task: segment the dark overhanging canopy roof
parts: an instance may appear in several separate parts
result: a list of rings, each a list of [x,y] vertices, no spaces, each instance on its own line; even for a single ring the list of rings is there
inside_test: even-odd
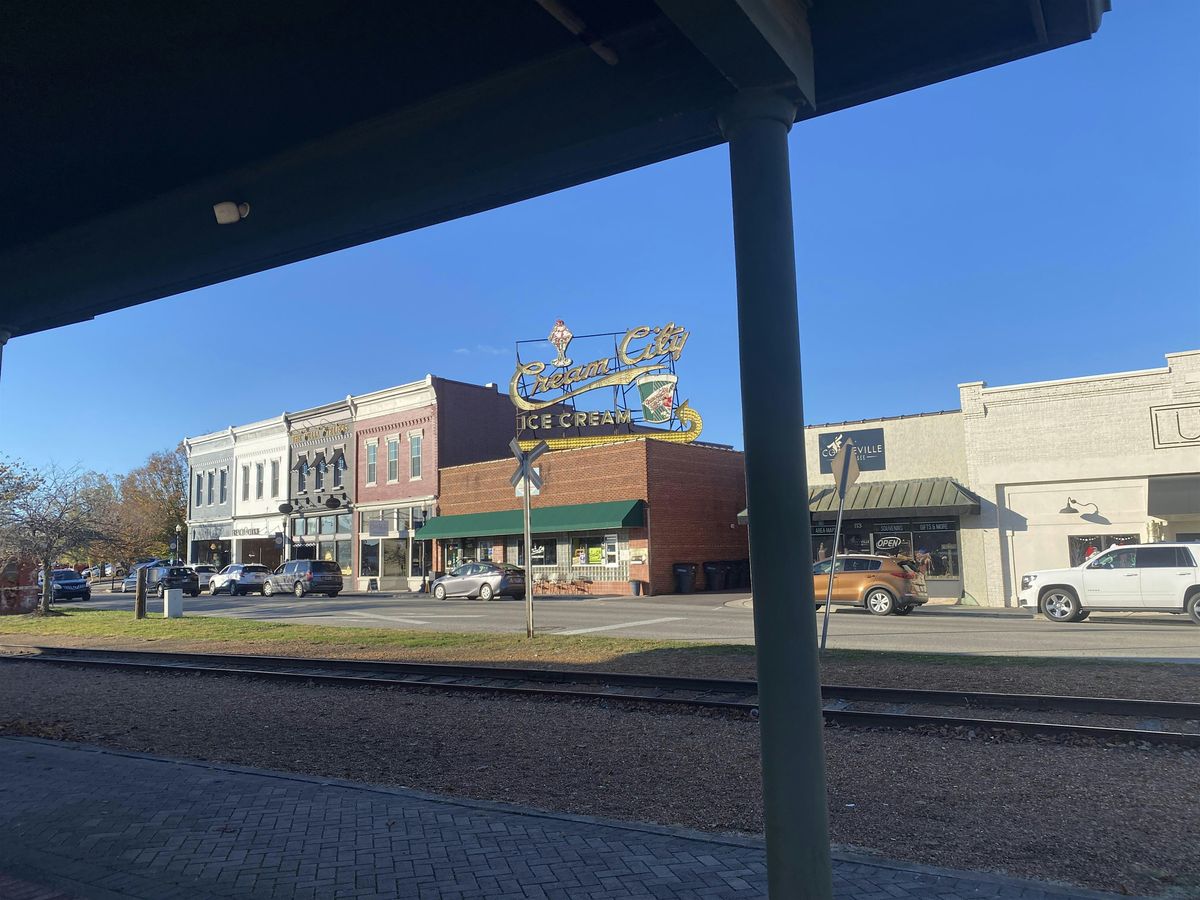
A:
[[[949,515],[976,515],[980,513],[981,501],[978,496],[949,477],[932,477],[920,479],[858,482],[847,490],[843,517],[850,519],[891,515],[902,516]],[[838,504],[837,493],[831,485],[809,488],[809,513],[815,519],[836,519]],[[748,509],[738,514],[738,523],[748,524]]]
[[[645,523],[645,505],[643,500],[624,500],[582,504],[536,507],[531,510],[531,534],[551,534],[642,527]],[[493,512],[440,516],[431,519],[413,536],[418,540],[472,537],[495,537],[519,534],[523,532],[523,510],[517,509]]]
[[[0,50],[6,86],[1,95],[0,202],[0,332],[30,333],[530,197],[720,143],[716,113],[738,89],[765,87],[790,93],[800,104],[798,119],[810,118],[1089,38],[1098,27],[1108,0],[542,0],[330,4],[324,0],[267,0],[195,4],[140,0],[109,4],[7,0],[0,15]],[[218,226],[212,206],[225,201],[250,203],[247,219]]]

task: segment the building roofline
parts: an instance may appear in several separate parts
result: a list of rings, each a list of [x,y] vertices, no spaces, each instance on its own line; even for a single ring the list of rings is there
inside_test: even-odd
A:
[[[835,422],[829,422],[805,425],[805,430],[863,424],[874,422],[882,422],[956,414],[961,414],[960,408],[896,415]]]
[[[1086,376],[1081,376],[1017,384],[989,387],[985,385],[982,389],[982,393],[990,394],[1025,390],[1035,388],[1074,384],[1081,384],[1134,377],[1161,376],[1170,373],[1169,367],[1161,367],[1152,369],[1137,370]]]

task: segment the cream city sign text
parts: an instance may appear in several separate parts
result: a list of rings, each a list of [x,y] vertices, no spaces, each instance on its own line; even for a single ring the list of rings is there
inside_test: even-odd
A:
[[[525,431],[537,433],[519,441],[524,448],[545,439],[552,449],[590,446],[645,438],[690,444],[700,435],[702,419],[685,401],[676,405],[677,376],[674,372],[690,333],[672,321],[658,328],[644,325],[629,329],[624,333],[587,336],[596,344],[602,341],[613,347],[613,353],[578,363],[567,356],[567,349],[575,337],[560,318],[546,339],[557,352],[552,361],[517,361],[510,383],[510,397],[518,410],[517,427],[519,439]],[[577,408],[576,399],[602,388],[612,389],[613,403],[609,409],[583,411]],[[552,436],[543,433],[557,429],[600,429],[625,426],[625,432]],[[631,387],[637,390],[635,407],[624,399]],[[667,425],[656,429],[649,425]]]

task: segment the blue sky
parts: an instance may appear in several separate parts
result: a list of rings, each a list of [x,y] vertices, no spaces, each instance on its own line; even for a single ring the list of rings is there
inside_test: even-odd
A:
[[[806,416],[813,423],[955,408],[958,382],[1012,383],[1162,366],[1164,353],[1200,346],[1200,54],[1194,53],[1200,6],[1192,0],[1123,1],[1092,41],[808,122],[792,129],[791,146]],[[0,383],[0,451],[40,465],[50,460],[108,471],[124,471],[181,438],[436,374],[467,381],[507,383],[514,340],[543,337],[559,316],[579,335],[676,320],[692,331],[680,368],[680,394],[705,416],[704,438],[742,446],[727,153],[723,146],[531,201],[10,342]],[[290,356],[287,347],[311,347],[324,334],[330,350]]]

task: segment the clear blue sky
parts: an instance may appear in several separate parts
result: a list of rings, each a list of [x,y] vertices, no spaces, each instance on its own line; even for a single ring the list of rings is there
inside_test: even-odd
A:
[[[1164,353],[1200,346],[1200,58],[1200,4],[1192,0],[1119,1],[1092,41],[801,124],[790,135],[807,422],[813,423],[955,408],[958,382],[1012,383],[1162,366]],[[40,464],[50,461],[120,472],[192,435],[435,374],[462,380],[507,382],[515,339],[543,337],[559,316],[578,334],[677,320],[692,330],[680,371],[680,392],[705,416],[704,438],[742,446],[727,151],[720,147],[531,201],[10,342],[0,383],[0,451]],[[324,333],[331,351],[291,357],[288,347],[312,348]]]

